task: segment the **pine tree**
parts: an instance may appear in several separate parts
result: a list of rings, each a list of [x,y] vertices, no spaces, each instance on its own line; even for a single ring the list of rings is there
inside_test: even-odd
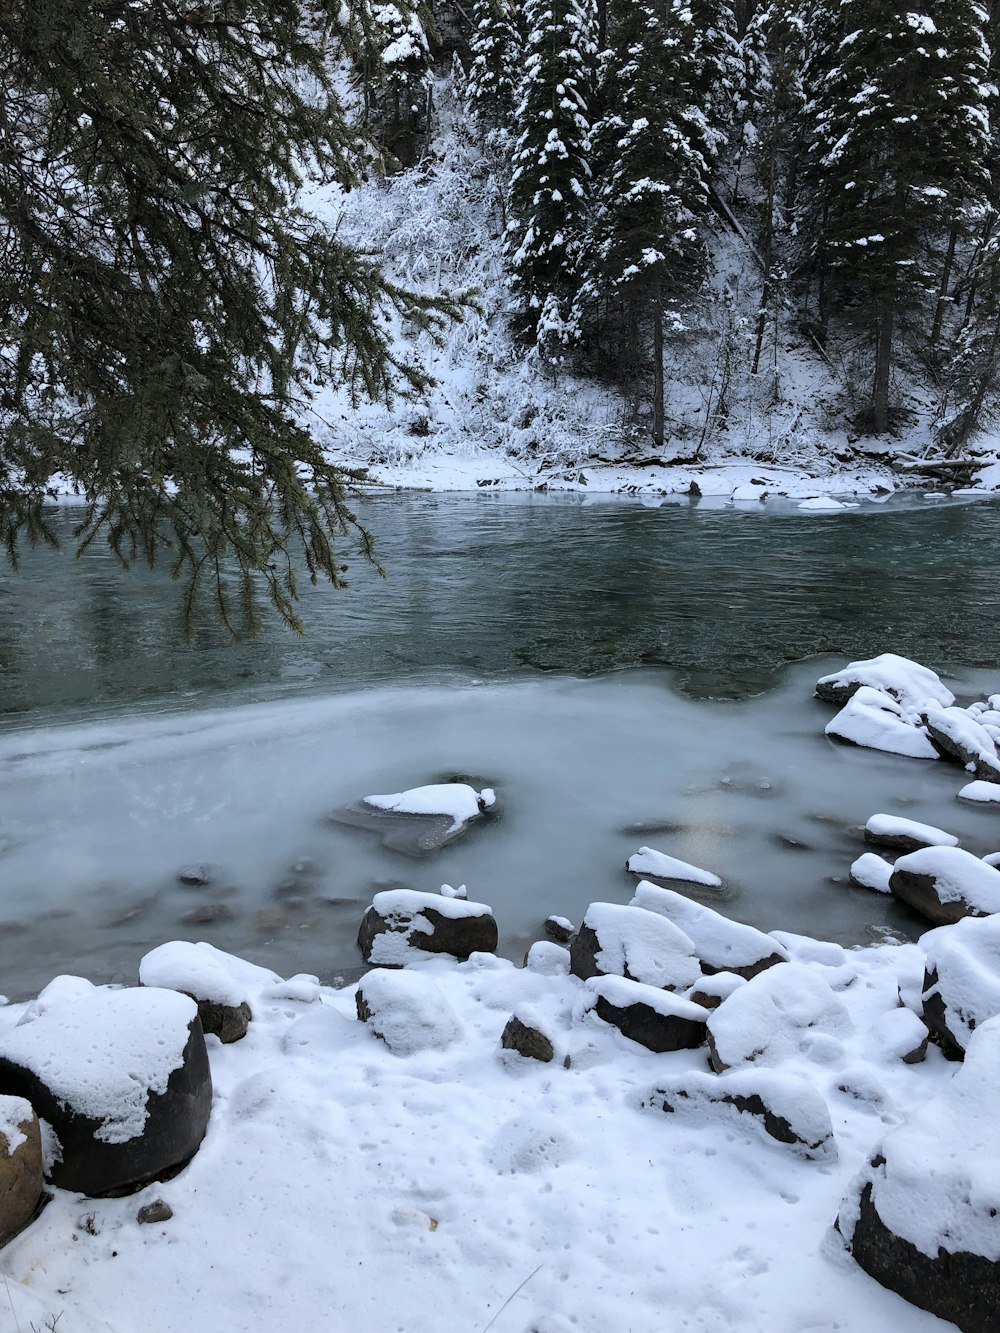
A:
[[[528,0],[525,16],[527,51],[515,118],[516,140],[510,189],[507,251],[514,294],[519,306],[521,333],[535,340],[539,334],[538,320],[550,296],[556,299],[564,329],[570,327],[567,316],[575,291],[581,233],[585,216],[590,173],[587,89],[595,56],[591,16],[580,0]],[[552,304],[549,300],[547,322],[552,322]]]
[[[835,9],[817,3],[810,19],[815,46],[806,69],[811,140],[810,177],[815,270],[819,286],[820,321],[825,325],[833,313],[849,309],[871,327],[874,368],[869,425],[876,434],[888,430],[891,371],[899,311],[935,287],[942,261],[941,241],[985,192],[990,90],[983,12],[973,0],[927,0],[920,12],[910,12],[888,0],[843,0]]]
[[[520,44],[509,0],[475,0],[472,11],[473,30],[470,41],[472,57],[467,84],[467,105],[482,134],[492,131],[509,129],[513,121],[518,79]]]
[[[351,528],[350,474],[333,466],[302,421],[313,387],[342,383],[358,398],[419,391],[428,383],[422,368],[394,352],[389,316],[431,332],[459,309],[454,302],[413,295],[390,282],[373,255],[353,250],[296,202],[304,173],[350,187],[365,152],[337,101],[329,57],[334,10],[306,0],[211,0],[179,6],[171,0],[10,0],[0,8],[0,215],[4,237],[0,281],[0,533],[13,559],[21,539],[44,540],[48,480],[57,472],[76,484],[88,503],[80,529],[83,545],[103,535],[123,563],[161,561],[188,579],[187,611],[198,588],[207,584],[232,632],[256,629],[261,588],[289,623],[296,624],[296,562],[300,556],[310,577],[342,582],[335,537]]]
[[[431,124],[432,65],[431,40],[435,33],[431,11],[422,0],[351,0],[342,29],[346,49],[354,62],[364,106],[366,127],[399,165],[411,165]]]

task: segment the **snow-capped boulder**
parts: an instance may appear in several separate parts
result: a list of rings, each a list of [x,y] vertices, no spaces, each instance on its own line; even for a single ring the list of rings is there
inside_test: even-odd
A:
[[[930,703],[950,708],[956,698],[933,671],[909,659],[890,653],[885,653],[870,659],[851,663],[839,671],[823,677],[817,682],[815,692],[818,697],[831,704],[844,705],[861,687],[868,687],[888,695],[909,711],[920,712]]]
[[[50,1173],[54,1184],[94,1196],[128,1192],[186,1162],[198,1148],[206,1129],[212,1101],[212,1083],[197,1006],[189,997],[168,989],[95,987],[79,978],[58,978],[45,989],[0,1044],[0,1093],[26,1098],[55,1132],[61,1153]]]
[[[824,1064],[839,1057],[842,1048],[840,1039],[851,1035],[854,1026],[845,1007],[814,966],[790,962],[765,970],[736,991],[708,1016],[709,1060],[717,1073],[743,1064],[777,1065],[790,1058],[803,1055]]]
[[[960,799],[976,804],[1000,804],[1000,782],[976,780],[962,787],[958,793]]]
[[[1000,1160],[996,1152],[996,1111],[1000,1072],[1000,1019],[992,1019],[973,1033],[965,1062],[937,1097],[923,1104],[905,1123],[889,1131],[841,1209],[838,1225],[856,1261],[869,1275],[911,1303],[957,1325],[963,1333],[995,1333],[1000,1324]]]
[[[550,915],[544,920],[543,927],[549,939],[559,944],[568,945],[573,937],[574,929],[572,922],[566,917],[555,915]]]
[[[872,1058],[882,1061],[901,1061],[908,1064],[920,1063],[925,1059],[928,1042],[928,1031],[923,1021],[910,1008],[899,1006],[880,1015],[872,1024],[867,1033],[867,1042]]]
[[[204,1033],[217,1035],[222,1043],[230,1043],[245,1037],[252,1014],[251,998],[282,980],[276,973],[224,952],[205,942],[172,941],[157,947],[145,955],[139,963],[139,985],[177,990],[191,997],[196,1002]]]
[[[879,813],[870,817],[865,826],[865,841],[871,845],[883,847],[905,853],[929,846],[957,846],[959,841],[956,837],[936,827],[905,818]]]
[[[914,758],[935,759],[939,757],[926,732],[905,714],[903,708],[888,694],[862,684],[850,697],[839,713],[826,724],[825,733],[833,738],[849,744]]]
[[[857,887],[887,894],[891,892],[889,883],[893,870],[893,865],[874,853],[865,853],[852,863],[849,874],[850,882]]]
[[[896,862],[890,881],[890,888],[893,894],[936,924],[950,924],[968,916],[983,916],[1000,911],[1000,872],[965,850],[951,847],[936,847],[922,849],[902,857]]]
[[[37,1117],[30,1103],[21,1097],[0,1096],[0,1246],[4,1245],[27,1226],[37,1212],[43,1189],[43,1171],[40,1129]]]
[[[961,707],[929,708],[925,715],[925,725],[932,740],[944,754],[973,772],[976,780],[1000,782],[1000,760],[994,740],[984,727]]]
[[[444,1050],[463,1033],[461,1022],[443,992],[430,977],[417,972],[391,971],[379,968],[367,973],[358,986],[355,999],[358,1018],[397,1055],[406,1056],[425,1050]]]
[[[963,1059],[973,1031],[1000,1012],[1000,914],[986,917],[968,917],[951,926],[941,927],[925,934],[920,941],[926,955],[923,1001],[924,1020],[949,1058]]]
[[[663,917],[640,907],[606,903],[592,903],[588,908],[580,928],[570,945],[570,969],[573,975],[583,979],[610,974],[664,989],[681,989],[692,985],[702,974],[691,939],[677,926]]]
[[[334,812],[329,817],[335,822],[368,829],[381,834],[384,845],[398,851],[418,856],[434,851],[462,835],[470,825],[495,806],[495,793],[489,787],[478,792],[466,783],[454,782],[427,785],[395,793],[370,795],[342,810]]]
[[[524,967],[528,970],[545,976],[567,976],[570,970],[570,954],[566,948],[551,941],[537,941],[531,945],[525,956]]]
[[[586,981],[587,995],[584,1008],[592,1009],[600,1019],[618,1029],[624,1036],[656,1053],[697,1047],[705,1041],[708,1011],[670,992],[617,976],[597,976]]]
[[[720,1119],[760,1132],[804,1158],[826,1160],[836,1157],[837,1151],[829,1109],[822,1095],[806,1080],[799,1076],[768,1069],[742,1069],[718,1076],[692,1070],[660,1081],[644,1101],[644,1106],[670,1113],[696,1123],[710,1125]]]
[[[494,952],[498,942],[497,924],[488,905],[404,889],[378,892],[363,918],[359,932],[358,945],[366,961],[382,966],[401,967],[410,962],[436,954],[447,954],[463,960],[475,952]]]
[[[746,978],[731,972],[718,972],[704,976],[686,992],[686,998],[707,1009],[715,1009],[737,989],[747,984]]]
[[[723,972],[734,973],[747,979],[788,958],[787,952],[771,937],[752,927],[733,921],[712,909],[671,890],[643,881],[637,886],[631,905],[659,914],[680,929],[690,940],[703,971],[707,973]]]
[[[716,874],[658,851],[645,846],[627,859],[626,868],[630,873],[660,881],[696,884],[708,888],[723,888],[723,882]]]
[[[501,1048],[513,1051],[524,1057],[547,1063],[553,1060],[555,1053],[555,1046],[551,1036],[546,1033],[544,1024],[535,1013],[523,1005],[509,1019],[501,1035]]]

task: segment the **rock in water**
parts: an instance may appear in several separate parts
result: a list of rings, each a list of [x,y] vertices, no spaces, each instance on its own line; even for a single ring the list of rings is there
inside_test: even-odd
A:
[[[387,967],[403,967],[409,962],[436,954],[447,954],[463,960],[476,952],[494,952],[498,942],[498,928],[490,907],[484,904],[397,888],[376,894],[362,921],[358,937],[358,944],[366,961]]]
[[[329,817],[335,822],[373,830],[381,835],[385,846],[410,855],[421,856],[434,851],[462,835],[470,825],[495,805],[495,793],[488,787],[479,792],[465,783],[439,783],[390,794],[370,795]]]
[[[26,1098],[55,1131],[63,1155],[52,1168],[51,1179],[61,1187],[95,1196],[128,1193],[186,1162],[197,1149],[205,1133],[211,1108],[212,1084],[204,1040],[196,1006],[188,996],[159,988],[100,989],[79,978],[61,977],[47,987],[0,1044],[0,1093]]]
[[[886,894],[891,893],[890,880],[894,868],[892,864],[874,853],[865,853],[852,863],[849,874],[850,881],[854,886]]]
[[[825,727],[825,733],[835,739],[857,746],[915,758],[938,759],[938,753],[925,731],[886,693],[866,686],[862,686],[855,691],[841,710]]]
[[[1000,911],[1000,872],[968,852],[956,847],[934,847],[922,849],[899,858],[896,862],[889,884],[891,893],[936,924],[951,924],[969,916],[983,916]]]
[[[937,1098],[925,1103],[902,1125],[888,1132],[842,1209],[837,1223],[856,1261],[872,1277],[913,1304],[957,1325],[963,1333],[995,1333],[1000,1326],[1000,1167],[996,1153],[996,1101],[1000,1078],[1000,1019],[994,1017],[977,1030],[970,1040],[966,1061]]]
[[[661,916],[638,907],[606,903],[591,903],[570,949],[570,969],[572,974],[583,979],[603,975],[615,975],[660,988],[676,989],[689,987],[701,976],[702,970],[695,956],[692,941],[681,929]]]
[[[707,1124],[720,1118],[758,1128],[772,1140],[788,1147],[798,1155],[810,1159],[830,1160],[838,1155],[829,1110],[821,1094],[807,1081],[801,1077],[771,1070],[737,1070],[720,1076],[692,1071],[659,1081],[643,1105]]]
[[[0,1096],[0,1246],[4,1245],[26,1227],[36,1214],[42,1196],[43,1182],[42,1150],[39,1123],[32,1106],[21,1097]]]
[[[928,846],[957,846],[959,840],[951,834],[935,827],[904,818],[880,813],[870,817],[865,826],[865,841],[872,845],[884,847],[906,853]]]
[[[869,687],[887,694],[909,711],[922,711],[930,702],[947,708],[955,702],[954,696],[933,671],[909,659],[890,653],[885,653],[871,659],[850,663],[840,671],[821,678],[816,685],[816,695],[827,702],[843,706],[861,687]]]
[[[982,725],[960,707],[929,708],[925,716],[925,723],[930,737],[944,754],[972,771],[977,780],[995,782],[1000,780],[1000,761],[994,741]]]
[[[648,847],[641,847],[637,853],[629,857],[626,863],[626,869],[633,874],[663,881],[696,884],[703,887],[721,889],[724,883],[718,875]]]

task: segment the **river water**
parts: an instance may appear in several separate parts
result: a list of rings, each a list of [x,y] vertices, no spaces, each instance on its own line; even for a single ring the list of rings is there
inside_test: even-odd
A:
[[[822,735],[831,710],[811,697],[815,677],[849,660],[889,649],[928,663],[968,695],[1000,688],[994,549],[1000,510],[997,502],[873,505],[821,517],[778,506],[643,505],[538,496],[439,496],[407,493],[372,497],[361,515],[375,533],[388,580],[357,563],[348,590],[305,589],[305,639],[271,623],[258,641],[233,645],[207,615],[188,645],[177,632],[178,589],[164,572],[123,572],[101,551],[78,560],[39,549],[0,581],[0,991],[28,995],[60,971],[131,981],[142,952],[167,938],[203,939],[287,972],[349,975],[359,962],[353,940],[364,907],[378,887],[466,882],[471,897],[494,905],[507,955],[519,957],[550,911],[578,920],[590,900],[628,901],[625,857],[645,843],[718,872],[726,882],[725,910],[742,921],[856,942],[888,927],[913,935],[920,927],[897,905],[846,885],[848,865],[864,849],[858,827],[879,810],[946,826],[978,853],[1000,847],[997,813],[957,802],[958,769],[840,747]],[[359,797],[459,775],[497,788],[500,816],[423,862],[384,849],[366,832],[329,825],[328,812]],[[179,870],[205,864],[211,882],[193,889],[176,882]],[[66,507],[54,519],[70,547],[75,511]]]

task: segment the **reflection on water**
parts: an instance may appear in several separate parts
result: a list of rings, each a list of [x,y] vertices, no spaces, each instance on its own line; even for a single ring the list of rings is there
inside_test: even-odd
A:
[[[695,697],[746,697],[771,686],[782,665],[821,653],[856,659],[890,648],[938,666],[989,666],[1000,657],[1000,622],[994,613],[996,575],[986,554],[994,547],[1000,505],[993,501],[919,509],[866,508],[828,516],[672,504],[657,508],[532,496],[449,496],[391,493],[366,500],[362,516],[376,534],[387,581],[356,561],[347,591],[303,586],[305,639],[272,622],[257,642],[232,644],[207,611],[191,645],[182,644],[177,626],[178,588],[165,571],[122,573],[107,553],[91,552],[80,561],[41,550],[27,553],[22,571],[0,578],[0,712],[13,722],[44,721],[60,711],[105,713],[125,708],[205,706],[233,694],[246,698],[347,689],[454,674],[496,678],[536,670],[588,675],[640,665],[668,666],[679,689]],[[73,510],[62,509],[54,520],[71,549]]]

